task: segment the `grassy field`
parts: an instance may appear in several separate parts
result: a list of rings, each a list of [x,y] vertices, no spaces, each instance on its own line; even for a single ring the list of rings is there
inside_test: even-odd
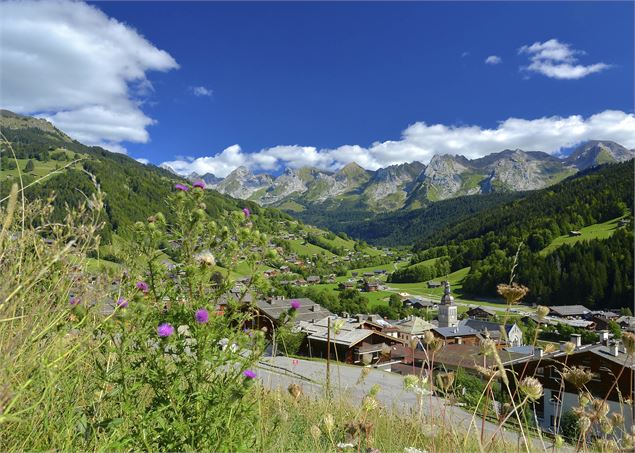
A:
[[[65,161],[50,160],[46,162],[35,160],[37,159],[32,159],[34,166],[34,170],[25,174],[39,178],[47,175],[55,171],[57,167],[61,168],[70,163],[73,159],[74,153],[66,152],[67,160]],[[0,169],[0,178],[12,176],[18,176],[18,169],[25,175],[24,169],[29,159],[17,159],[17,164],[18,168],[8,169],[4,168]],[[79,168],[79,162],[70,166],[73,168]],[[52,152],[52,155],[61,153],[59,152]],[[16,160],[10,159],[11,161],[16,162]]]
[[[611,236],[619,227],[618,223],[620,219],[626,218],[630,217],[627,215],[622,217],[616,218],[603,223],[594,224],[580,229],[581,236],[575,236],[563,235],[553,240],[551,244],[540,251],[540,254],[547,255],[562,245],[567,244],[571,245],[581,241],[596,239],[605,239]]]
[[[315,254],[324,254],[329,257],[336,256],[331,252],[315,245],[307,243],[301,239],[295,239],[290,241],[291,250],[295,253],[300,256],[311,256]]]

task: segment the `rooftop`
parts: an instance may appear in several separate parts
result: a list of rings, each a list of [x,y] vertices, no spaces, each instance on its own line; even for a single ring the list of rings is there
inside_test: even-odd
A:
[[[590,310],[585,307],[581,305],[565,305],[561,306],[550,306],[548,307],[552,313],[558,316],[584,316],[590,314]]]
[[[274,320],[278,320],[283,313],[288,311],[291,305],[292,300],[298,301],[300,303],[300,307],[296,310],[295,321],[307,321],[307,322],[320,320],[333,315],[330,311],[309,299],[307,298],[300,298],[298,299],[274,299],[270,301],[258,300],[257,302],[257,306],[265,315]]]

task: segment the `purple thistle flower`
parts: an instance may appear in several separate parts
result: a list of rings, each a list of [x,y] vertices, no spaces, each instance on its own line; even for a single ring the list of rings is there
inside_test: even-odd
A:
[[[127,308],[128,306],[128,301],[123,297],[119,297],[119,298],[117,301],[117,306],[120,308]]]
[[[164,323],[160,325],[159,325],[157,330],[160,337],[168,337],[174,334],[174,327],[168,323]]]
[[[147,283],[143,281],[140,281],[135,284],[136,288],[144,293],[145,293],[148,291],[149,287]]]
[[[81,300],[79,297],[71,296],[69,300],[69,304],[72,306],[75,306],[80,304]]]
[[[244,376],[249,379],[253,379],[257,376],[255,372],[251,370],[245,370],[243,373]]]
[[[174,186],[176,190],[187,192],[189,189],[189,187],[185,185],[179,184],[175,184],[175,186]]]
[[[292,309],[295,310],[299,309],[301,305],[301,303],[297,300],[292,300],[290,304]]]
[[[250,210],[248,209],[250,208],[245,207],[244,209],[243,207],[243,212],[245,216],[245,217],[249,218],[251,214]]]
[[[195,319],[197,323],[203,324],[208,322],[209,318],[209,312],[205,309],[200,309],[196,311],[195,315]]]
[[[193,187],[196,188],[204,189],[205,187],[205,182],[203,181],[197,181],[193,183]]]

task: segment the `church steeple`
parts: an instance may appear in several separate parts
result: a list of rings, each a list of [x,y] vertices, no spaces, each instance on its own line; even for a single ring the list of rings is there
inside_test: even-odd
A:
[[[450,284],[447,280],[445,283],[444,293],[440,302],[438,314],[438,319],[439,327],[453,327],[458,325],[457,307],[454,302],[454,298],[451,293]]]

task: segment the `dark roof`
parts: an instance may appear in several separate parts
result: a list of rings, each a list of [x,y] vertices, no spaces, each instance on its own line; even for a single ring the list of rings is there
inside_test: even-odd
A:
[[[481,349],[479,345],[456,344],[448,344],[434,354],[434,363],[442,366],[467,368],[468,369],[474,369],[476,365],[485,366],[496,366],[496,359],[492,356],[485,356],[481,353]],[[412,360],[413,352],[411,348],[396,345],[392,347],[391,358],[395,359],[399,359],[403,358]],[[501,361],[505,364],[524,358],[525,354],[520,354],[503,350],[499,350],[499,354]],[[414,357],[416,360],[427,361],[431,360],[431,356],[429,352],[425,351],[414,351]]]
[[[466,336],[475,336],[480,332],[466,325],[459,325],[455,327],[436,327],[432,329],[432,330],[440,335],[445,338],[461,337]]]
[[[291,305],[291,300],[297,300],[300,304],[300,308],[296,310],[295,321],[308,321],[306,322],[320,320],[333,315],[330,311],[309,299],[307,298],[301,298],[297,299],[279,299],[270,301],[257,300],[257,306],[265,315],[274,320],[278,320],[280,318],[281,314],[288,311]]]
[[[473,319],[467,319],[460,322],[459,325],[464,325],[483,333],[486,329],[492,338],[496,338],[500,337],[500,330],[501,324],[496,323],[494,322],[484,321]],[[514,325],[507,324],[505,327],[505,332],[508,333]]]
[[[581,305],[565,305],[561,306],[550,306],[548,307],[552,313],[561,316],[582,316],[590,314],[590,310],[585,307]]]
[[[494,316],[496,315],[496,311],[494,309],[483,306],[480,306],[472,308],[466,312],[469,314],[471,312],[479,310],[484,312],[488,314],[489,315]]]

